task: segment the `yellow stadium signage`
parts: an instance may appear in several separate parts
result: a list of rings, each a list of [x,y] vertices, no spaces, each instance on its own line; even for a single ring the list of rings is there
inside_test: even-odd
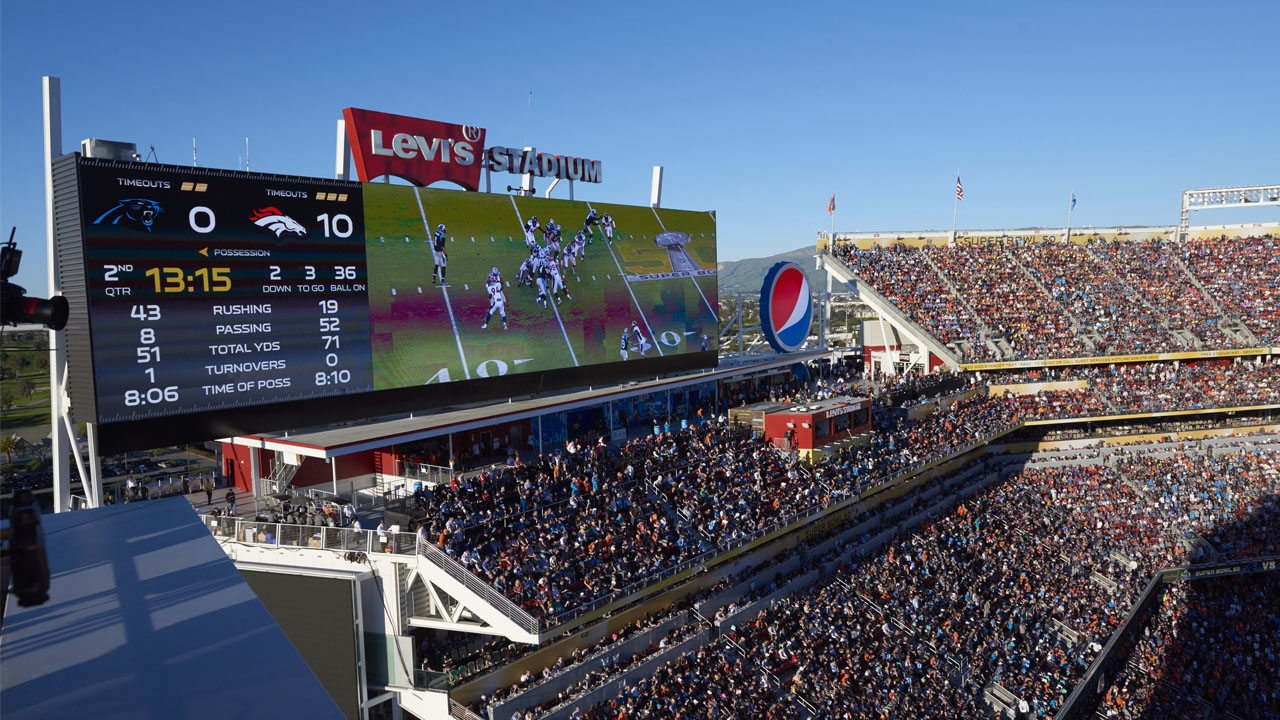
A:
[[[1084,365],[1206,359],[1274,354],[1276,349],[1268,347],[1255,348],[1140,354],[1089,357],[1059,358],[973,363],[965,363],[960,366],[965,371],[983,371]]]

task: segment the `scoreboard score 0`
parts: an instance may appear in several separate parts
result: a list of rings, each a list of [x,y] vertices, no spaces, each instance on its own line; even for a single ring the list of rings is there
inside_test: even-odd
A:
[[[66,336],[72,417],[98,423],[102,447],[108,452],[363,418],[716,365],[715,214],[197,168],[67,157],[55,162],[55,225],[62,290],[72,306]]]

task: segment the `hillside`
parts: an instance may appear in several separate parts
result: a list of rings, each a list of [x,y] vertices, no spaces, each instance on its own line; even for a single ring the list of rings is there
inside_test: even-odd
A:
[[[825,280],[820,273],[814,270],[814,262],[812,257],[815,253],[814,247],[811,245],[763,258],[749,258],[737,261],[718,262],[718,288],[722,296],[737,292],[750,293],[758,293],[765,273],[773,264],[783,261],[796,262],[805,272],[811,286],[814,290],[825,289]]]

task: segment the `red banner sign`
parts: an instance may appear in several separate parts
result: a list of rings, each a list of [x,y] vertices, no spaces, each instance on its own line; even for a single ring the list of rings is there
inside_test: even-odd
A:
[[[365,183],[384,175],[392,175],[424,187],[440,180],[446,180],[472,191],[478,191],[484,152],[485,128],[440,122],[347,107],[343,111],[346,129],[359,180]]]

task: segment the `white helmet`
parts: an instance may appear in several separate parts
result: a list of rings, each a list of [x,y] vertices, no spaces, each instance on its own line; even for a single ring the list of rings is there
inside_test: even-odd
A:
[[[438,224],[437,229],[438,230],[443,231],[447,228],[445,226],[442,222],[441,224]]]

